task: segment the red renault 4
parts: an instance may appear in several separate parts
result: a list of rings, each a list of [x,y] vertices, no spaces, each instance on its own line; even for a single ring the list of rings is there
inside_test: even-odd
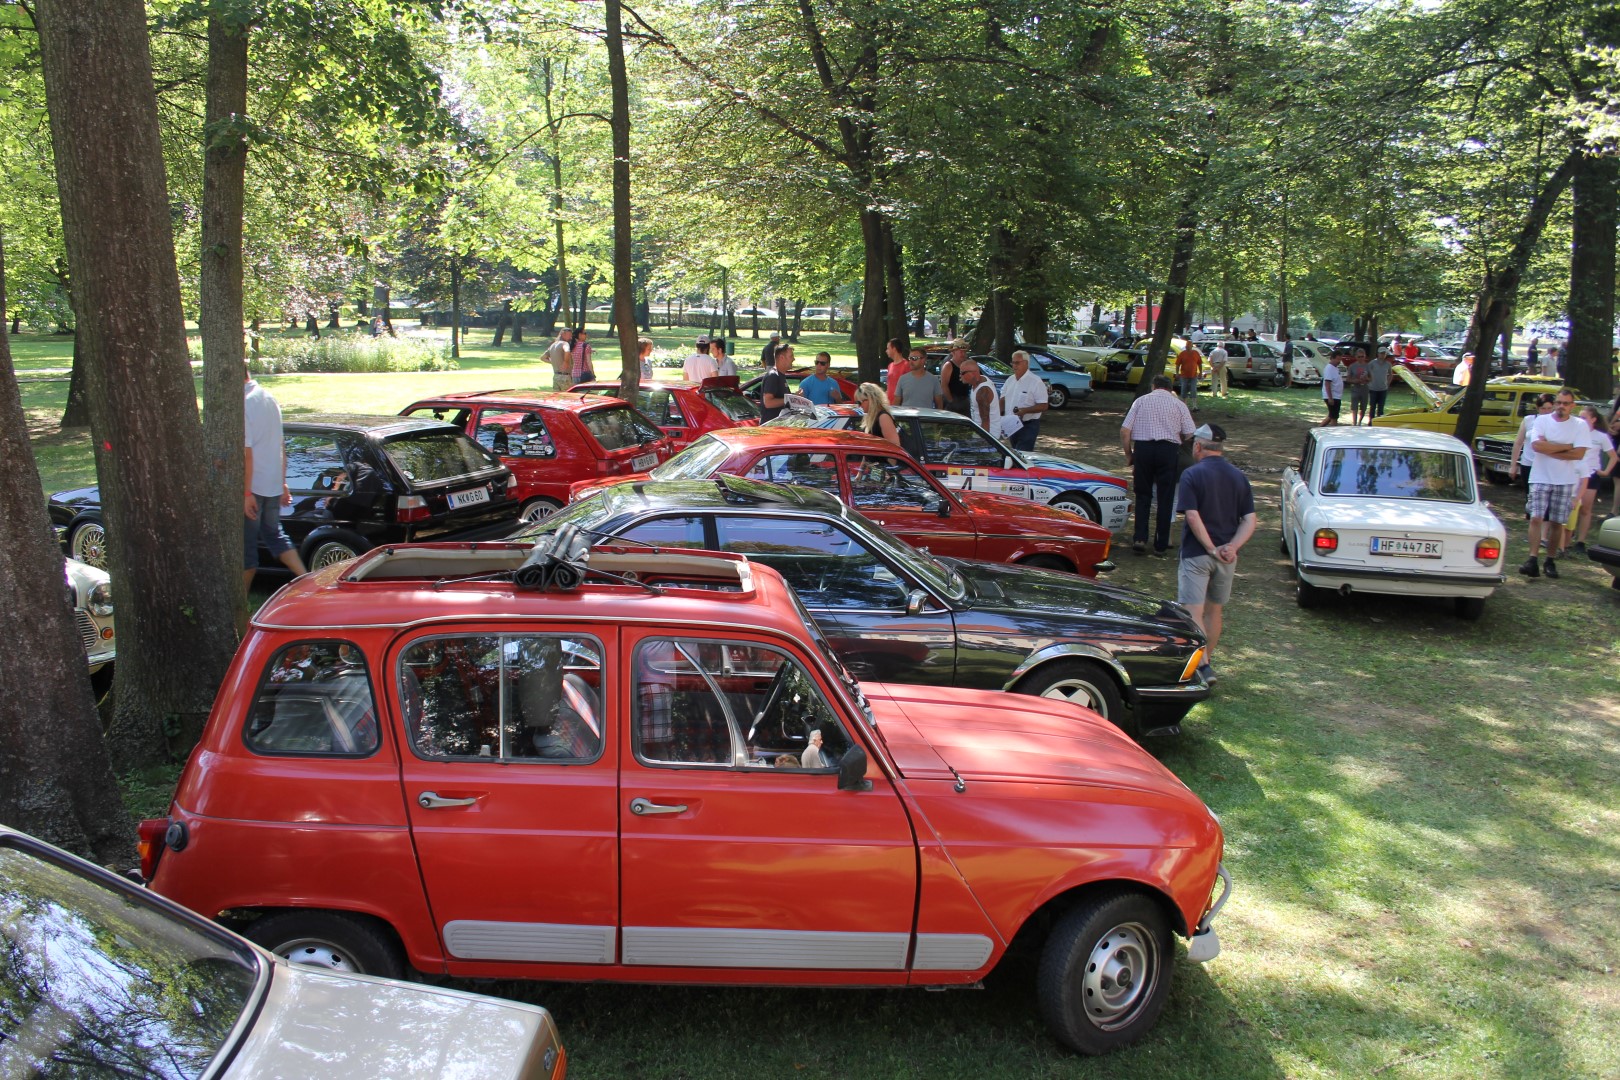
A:
[[[501,390],[450,394],[418,401],[401,411],[405,416],[428,416],[455,424],[501,460],[512,471],[512,496],[521,503],[520,520],[542,520],[567,502],[571,484],[587,478],[617,478],[647,470],[667,459],[673,451],[670,439],[652,421],[626,402],[581,394]]]
[[[856,683],[776,571],[732,554],[581,549],[560,531],[548,544],[400,545],[297,579],[256,613],[165,817],[141,824],[143,871],[153,888],[290,959],[371,974],[795,986],[949,987],[977,983],[1002,960],[1015,936],[1044,942],[1038,988],[1041,1009],[1060,1041],[1092,1054],[1132,1042],[1153,1026],[1168,997],[1179,934],[1196,962],[1219,952],[1212,922],[1228,893],[1219,822],[1168,770],[1095,713],[1064,701],[965,689]]]

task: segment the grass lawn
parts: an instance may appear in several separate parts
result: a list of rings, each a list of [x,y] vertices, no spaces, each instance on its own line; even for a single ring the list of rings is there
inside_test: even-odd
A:
[[[1203,968],[1182,962],[1160,1026],[1143,1044],[1104,1060],[1084,1060],[1057,1049],[1036,1017],[1031,963],[1014,957],[977,992],[799,991],[504,983],[478,986],[541,1002],[556,1012],[576,1077],[1117,1077],[1149,1078],[1620,1077],[1620,598],[1597,565],[1567,558],[1562,581],[1510,579],[1476,623],[1459,622],[1443,602],[1354,597],[1311,612],[1295,607],[1288,564],[1277,553],[1277,476],[1322,408],[1316,390],[1236,392],[1229,402],[1204,401],[1200,416],[1228,426],[1232,460],[1250,474],[1260,505],[1261,529],[1244,554],[1221,649],[1217,694],[1190,714],[1182,736],[1150,747],[1222,817],[1237,891],[1219,922],[1225,953]],[[538,345],[516,349],[470,348],[462,372],[429,375],[291,376],[266,381],[288,412],[337,408],[394,411],[428,392],[547,383]],[[1117,431],[1128,397],[1104,390],[1044,422],[1041,448],[1118,468]],[[1164,596],[1175,594],[1175,562],[1118,552],[1114,581]],[[85,475],[83,437],[53,445],[42,421],[37,443],[47,488]],[[1519,490],[1489,489],[1510,532],[1509,566],[1525,557]],[[48,418],[66,383],[24,382],[31,416]],[[696,332],[683,330],[660,344],[685,345]]]

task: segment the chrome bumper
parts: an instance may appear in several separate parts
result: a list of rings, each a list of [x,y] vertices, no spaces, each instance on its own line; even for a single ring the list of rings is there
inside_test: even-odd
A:
[[[1220,896],[1199,922],[1188,944],[1188,959],[1197,963],[1204,963],[1217,957],[1222,949],[1212,924],[1232,892],[1232,881],[1222,862],[1218,867],[1218,876],[1224,886]]]

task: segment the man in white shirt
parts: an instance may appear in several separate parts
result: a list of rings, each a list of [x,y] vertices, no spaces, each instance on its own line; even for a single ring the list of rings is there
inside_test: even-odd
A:
[[[1529,518],[1528,535],[1530,556],[1518,571],[1528,577],[1545,576],[1552,579],[1560,577],[1553,556],[1564,547],[1566,527],[1581,476],[1580,466],[1592,441],[1590,425],[1574,414],[1574,393],[1566,388],[1558,392],[1552,414],[1535,417],[1530,428],[1529,443],[1534,454],[1527,504]],[[1536,561],[1544,527],[1548,527],[1548,555],[1539,569]]]
[[[1323,399],[1327,409],[1327,415],[1321,426],[1336,426],[1338,422],[1344,390],[1344,376],[1340,356],[1332,355],[1322,374],[1322,389]],[[1365,352],[1357,349],[1357,357],[1365,362]]]
[[[280,525],[280,507],[291,505],[292,499],[285,481],[285,455],[281,411],[276,400],[252,378],[250,370],[244,368],[244,437],[245,457],[244,588],[250,586],[259,563],[258,547],[262,541],[272,554],[297,576],[307,571],[296,547]]]
[[[558,337],[547,349],[547,359],[553,370],[553,390],[558,391],[566,391],[572,384],[571,368],[572,364],[573,330],[565,325],[559,330]]]
[[[700,383],[717,374],[717,364],[713,357],[709,355],[710,342],[708,336],[699,336],[696,342],[696,352],[686,358],[683,364],[683,373],[686,380],[695,383]]]
[[[1033,451],[1040,426],[1041,416],[1049,407],[1046,387],[1043,381],[1031,372],[1029,354],[1022,349],[1012,354],[1013,375],[1004,382],[1000,392],[1003,408],[1002,429],[1012,449],[1024,451]]]
[[[1135,505],[1133,552],[1145,555],[1150,513],[1156,496],[1158,507],[1154,523],[1154,551],[1163,555],[1168,549],[1181,444],[1194,435],[1196,427],[1186,404],[1171,391],[1171,379],[1160,374],[1154,378],[1150,392],[1135,399],[1127,412],[1120,430],[1126,464],[1132,468]]]
[[[1211,368],[1212,386],[1212,395],[1220,397],[1228,396],[1228,366],[1229,355],[1221,343],[1217,342],[1208,354],[1208,360]]]

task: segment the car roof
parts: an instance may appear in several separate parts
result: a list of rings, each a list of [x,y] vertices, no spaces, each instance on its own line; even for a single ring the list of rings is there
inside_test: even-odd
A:
[[[1448,433],[1407,428],[1387,427],[1336,426],[1312,429],[1320,446],[1357,446],[1428,449],[1467,454],[1467,446]]]
[[[564,392],[503,390],[452,393],[421,399],[407,408],[417,408],[425,406],[475,404],[520,407],[541,407],[573,412],[583,412],[605,407],[613,407],[612,402],[618,399],[605,399],[597,395],[576,394]]]
[[[676,389],[695,390],[701,389],[701,383],[686,380],[645,380],[638,383],[638,388],[642,390]],[[598,380],[575,385],[593,388],[609,388],[618,389],[620,384],[615,381]]]
[[[673,508],[704,510],[747,508],[768,508],[838,517],[848,517],[849,510],[839,499],[821,490],[800,485],[782,484],[723,474],[704,479],[665,481],[627,481],[590,493],[602,498],[610,513],[638,513],[650,509]]]
[[[789,427],[763,427],[733,428],[707,433],[704,438],[719,440],[736,449],[760,447],[793,446],[879,450],[909,457],[904,450],[879,437],[855,431]]]
[[[382,416],[359,414],[302,414],[284,418],[283,431],[356,431],[382,438],[431,430],[446,429],[454,433],[462,433],[462,428],[447,422],[429,417]]]
[[[967,416],[947,410],[926,407],[906,406],[891,406],[890,410],[895,416],[934,420],[944,420],[964,424],[972,423]],[[851,407],[858,410],[859,406],[852,403]]]
[[[300,576],[277,592],[251,619],[255,630],[325,633],[350,628],[421,626],[472,619],[547,617],[612,625],[652,622],[702,626],[755,627],[803,641],[806,630],[791,594],[776,571],[739,555],[604,545],[591,550],[586,578],[576,589],[545,591],[520,587],[513,575],[531,555],[534,545],[517,542],[384,545],[346,562]]]

